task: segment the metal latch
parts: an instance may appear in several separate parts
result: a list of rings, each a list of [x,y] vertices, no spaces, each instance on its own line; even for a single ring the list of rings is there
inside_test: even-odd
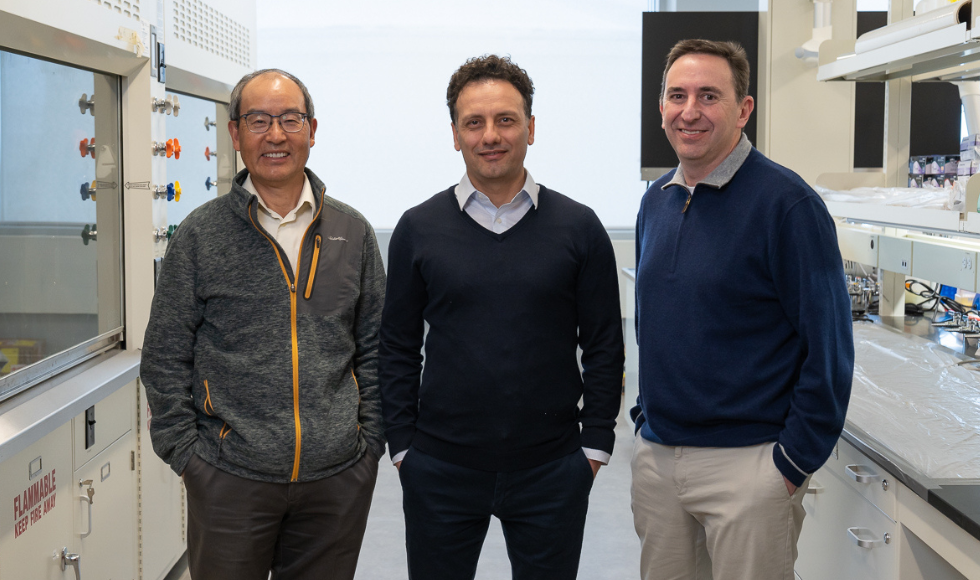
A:
[[[68,552],[68,548],[64,547],[61,554],[61,568],[64,572],[70,565],[74,570],[76,580],[81,580],[80,573],[80,555]]]

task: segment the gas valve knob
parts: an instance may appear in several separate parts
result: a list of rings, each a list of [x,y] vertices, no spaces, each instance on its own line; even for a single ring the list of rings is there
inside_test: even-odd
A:
[[[168,240],[172,238],[177,229],[179,224],[171,224],[167,229],[167,238]]]
[[[171,114],[173,110],[173,104],[169,97],[166,99],[158,99],[154,97],[151,103],[151,110],[161,113]]]
[[[80,194],[83,201],[90,198],[94,201],[96,201],[96,181],[92,181],[91,184],[83,182],[80,187]]]
[[[172,106],[173,114],[175,117],[179,116],[180,105],[179,100],[177,95],[173,95],[172,100]],[[168,97],[168,101],[171,99]]]
[[[91,116],[94,116],[94,93],[90,99],[84,92],[78,102],[78,105],[81,113],[83,116],[87,110]]]
[[[79,149],[81,157],[85,157],[90,155],[94,160],[95,156],[94,154],[95,150],[95,140],[94,136],[91,140],[87,138],[81,140],[79,144]]]
[[[206,188],[209,192],[212,186],[217,186],[217,180],[213,180],[209,177],[207,177],[205,183]]]
[[[181,186],[178,180],[172,183],[167,185],[167,201],[175,201],[179,202],[181,194]]]
[[[205,153],[206,160],[210,161],[212,157],[216,158],[217,156],[217,152],[213,150],[206,146]]]
[[[88,245],[89,241],[97,241],[97,235],[96,224],[90,225],[86,224],[83,229],[81,233],[82,240],[84,245]]]
[[[169,158],[173,156],[174,158],[179,160],[181,151],[181,147],[177,138],[167,140],[165,147],[166,157]]]
[[[204,121],[204,125],[207,131],[209,131],[211,126],[212,127],[216,127],[217,125],[216,121],[210,121],[208,117],[205,117]]]

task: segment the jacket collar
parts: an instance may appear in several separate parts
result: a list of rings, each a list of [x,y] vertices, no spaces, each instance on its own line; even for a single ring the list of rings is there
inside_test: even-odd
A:
[[[244,184],[249,174],[247,169],[243,169],[233,178],[230,192],[226,194],[232,198],[231,202],[234,209],[241,217],[247,221],[250,220],[250,212],[249,207],[251,199],[253,195],[244,188]],[[325,193],[325,185],[309,168],[305,168],[304,170],[312,189],[314,200],[314,215],[317,215],[322,205]],[[257,203],[251,211],[253,212],[257,211]]]

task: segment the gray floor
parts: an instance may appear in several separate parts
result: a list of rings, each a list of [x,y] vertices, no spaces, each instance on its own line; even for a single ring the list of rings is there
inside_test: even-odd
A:
[[[631,424],[621,418],[618,425],[616,447],[610,464],[600,470],[591,495],[579,576],[583,580],[627,580],[639,577],[639,544],[633,529],[630,508],[630,460],[633,444]],[[396,471],[386,458],[382,463],[355,580],[399,580],[407,578],[403,517],[401,505],[401,490]],[[476,580],[505,580],[510,578],[510,569],[499,523],[494,519],[487,537],[478,567]],[[178,580],[191,580],[186,571]]]

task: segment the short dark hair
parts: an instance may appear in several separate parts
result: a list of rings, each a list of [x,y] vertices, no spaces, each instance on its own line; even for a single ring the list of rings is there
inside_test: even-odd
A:
[[[702,39],[688,39],[679,41],[671,50],[668,55],[661,85],[660,102],[663,103],[665,95],[666,76],[672,65],[681,57],[690,54],[705,54],[723,57],[729,65],[732,75],[736,96],[740,104],[748,94],[750,75],[750,64],[745,50],[739,43],[730,41],[714,41]]]
[[[468,59],[451,77],[447,91],[447,102],[452,122],[457,123],[457,111],[456,106],[458,98],[464,87],[473,82],[492,80],[501,80],[506,81],[513,85],[522,96],[526,116],[530,120],[534,88],[533,83],[526,71],[511,61],[509,56],[500,57],[496,55],[490,54]]]
[[[314,107],[311,95],[303,82],[293,75],[283,70],[275,68],[268,68],[255,71],[247,74],[240,79],[232,91],[228,106],[228,112],[231,120],[236,121],[240,119],[240,109],[243,91],[247,84],[258,77],[267,74],[277,74],[286,78],[297,84],[303,94],[306,113],[309,119],[314,119]]]

